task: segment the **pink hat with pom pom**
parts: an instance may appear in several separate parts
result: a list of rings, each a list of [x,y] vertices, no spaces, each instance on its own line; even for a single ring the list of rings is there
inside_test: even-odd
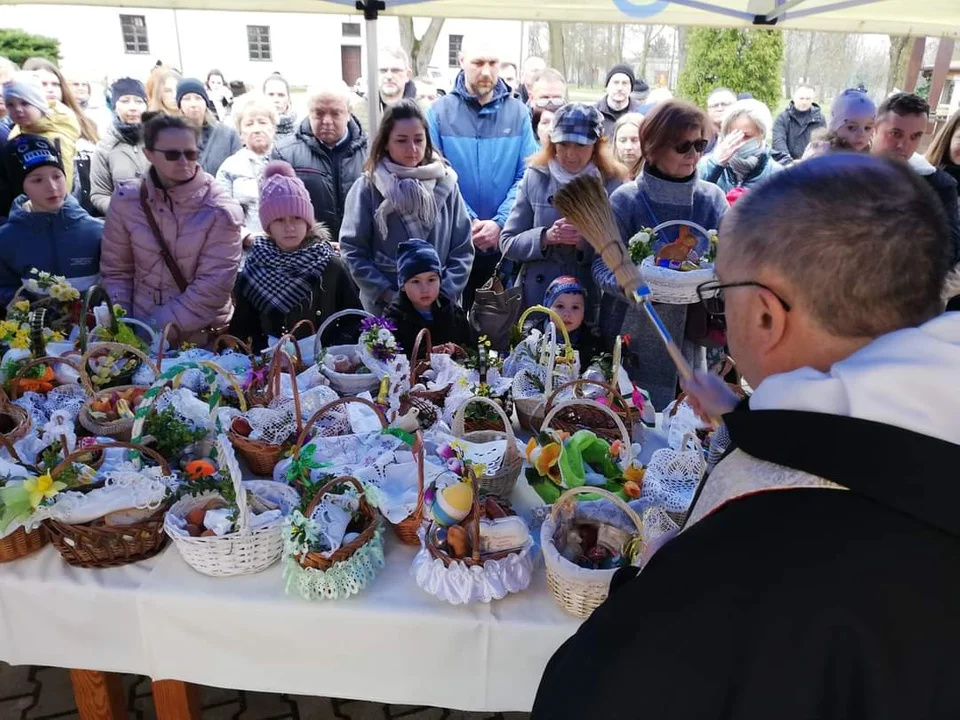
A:
[[[314,209],[309,195],[304,184],[296,175],[292,167],[284,161],[275,160],[268,163],[264,171],[260,194],[259,215],[262,227],[266,232],[271,222],[279,218],[296,217],[304,219],[310,228],[315,224]]]

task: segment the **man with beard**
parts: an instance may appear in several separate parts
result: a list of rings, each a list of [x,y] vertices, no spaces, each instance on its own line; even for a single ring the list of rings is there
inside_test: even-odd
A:
[[[501,258],[499,247],[500,234],[514,203],[517,187],[526,169],[525,160],[538,149],[527,107],[519,100],[512,97],[512,91],[500,78],[500,59],[495,49],[482,38],[464,38],[461,53],[461,69],[452,91],[435,102],[426,113],[433,144],[456,171],[462,195],[472,222],[472,238],[476,253],[472,270],[463,298],[464,310],[472,305],[475,291],[492,276]]]

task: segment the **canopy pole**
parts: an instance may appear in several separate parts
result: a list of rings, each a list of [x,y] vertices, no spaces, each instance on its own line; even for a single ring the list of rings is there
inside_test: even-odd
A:
[[[776,19],[791,9],[807,1],[808,0],[786,0],[773,10],[764,16],[767,21],[771,21]]]
[[[378,31],[377,20],[379,12],[385,9],[385,3],[381,0],[357,0],[356,8],[363,12],[365,20],[366,42],[366,72],[368,103],[368,124],[370,138],[374,136],[378,128],[380,115],[378,44]]]

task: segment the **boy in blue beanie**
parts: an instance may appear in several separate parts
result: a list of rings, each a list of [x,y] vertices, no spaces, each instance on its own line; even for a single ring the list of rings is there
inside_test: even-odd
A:
[[[466,316],[455,300],[444,295],[440,292],[442,269],[439,256],[431,244],[421,239],[411,239],[399,243],[397,251],[397,276],[399,291],[383,314],[397,326],[396,338],[408,356],[412,351],[416,337],[423,328],[429,329],[435,352],[452,352],[451,343],[465,348],[475,343],[475,338]]]

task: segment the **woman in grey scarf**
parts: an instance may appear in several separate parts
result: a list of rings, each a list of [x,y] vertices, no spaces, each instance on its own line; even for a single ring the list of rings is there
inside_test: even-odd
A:
[[[342,254],[360,291],[363,307],[379,315],[398,291],[396,262],[397,246],[404,240],[419,238],[433,245],[442,261],[441,292],[457,303],[468,279],[473,260],[470,219],[458,187],[456,174],[433,147],[424,114],[414,100],[402,100],[387,107],[365,167],[364,176],[355,182],[347,197],[339,239]]]
[[[698,168],[700,178],[718,185],[726,194],[736,188],[748,189],[784,168],[771,155],[770,146],[773,122],[771,114],[766,105],[756,99],[744,99],[731,106],[722,123],[718,141],[711,154],[703,157]]]

